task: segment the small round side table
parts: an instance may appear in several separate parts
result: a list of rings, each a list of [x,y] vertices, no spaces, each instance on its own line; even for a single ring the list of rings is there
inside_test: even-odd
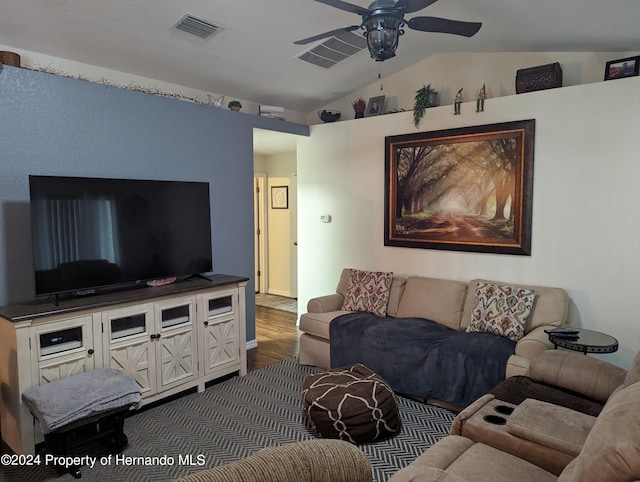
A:
[[[579,328],[575,329],[579,332],[572,338],[561,337],[549,332],[549,340],[553,343],[555,348],[559,347],[571,350],[583,352],[586,356],[587,353],[612,353],[618,350],[618,341],[612,336],[596,331]]]

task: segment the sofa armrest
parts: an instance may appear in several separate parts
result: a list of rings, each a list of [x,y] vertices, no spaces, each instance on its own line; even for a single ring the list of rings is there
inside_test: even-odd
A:
[[[462,428],[465,422],[475,414],[488,403],[495,398],[493,394],[486,394],[481,397],[466,407],[456,415],[452,423],[449,434],[452,435],[462,435]]]
[[[324,313],[329,312],[336,311],[340,310],[344,302],[344,296],[338,293],[323,296],[310,299],[307,304],[307,312],[314,313]]]
[[[545,329],[554,328],[558,328],[553,326],[541,326],[535,328],[525,335],[522,339],[517,342],[515,349],[515,354],[524,358],[533,359],[540,354],[547,350],[554,348],[553,344],[549,341],[548,334],[544,332]]]
[[[238,482],[242,481],[265,482],[292,480],[303,480],[309,482],[318,482],[330,480],[334,482],[372,482],[372,469],[368,456],[356,446],[346,441],[331,439],[312,439],[263,449],[248,457],[231,463],[196,472],[178,480],[178,482]]]
[[[537,382],[570,390],[602,403],[605,403],[613,391],[625,381],[626,370],[602,360],[586,356],[582,353],[559,350],[548,350],[536,357],[532,362],[529,369],[529,377]]]

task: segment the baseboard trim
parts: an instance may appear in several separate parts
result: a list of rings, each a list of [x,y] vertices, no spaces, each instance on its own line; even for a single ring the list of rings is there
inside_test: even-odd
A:
[[[255,339],[251,340],[246,342],[246,349],[248,350],[253,349],[258,347],[257,340]]]
[[[286,297],[290,298],[294,298],[293,294],[289,291],[284,291],[271,289],[267,289],[268,294]]]

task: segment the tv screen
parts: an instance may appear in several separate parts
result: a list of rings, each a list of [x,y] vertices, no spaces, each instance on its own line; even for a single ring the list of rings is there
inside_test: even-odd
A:
[[[212,271],[211,233],[209,184],[204,182],[162,181],[46,176],[29,176],[30,198],[36,296],[66,293],[88,293],[103,288],[135,286],[151,280],[175,277],[180,278]]]

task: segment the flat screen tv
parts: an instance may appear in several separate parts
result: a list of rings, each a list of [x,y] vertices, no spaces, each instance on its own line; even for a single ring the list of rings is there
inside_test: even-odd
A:
[[[50,176],[29,176],[30,198],[36,296],[67,294],[85,294],[111,289],[144,286],[146,281],[175,277],[179,279],[212,271],[211,230],[209,184],[204,182],[141,180]]]

